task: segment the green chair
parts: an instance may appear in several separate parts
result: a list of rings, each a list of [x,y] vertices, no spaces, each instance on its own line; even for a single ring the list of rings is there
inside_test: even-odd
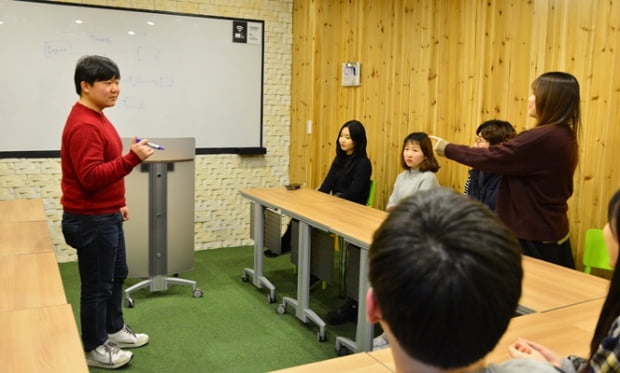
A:
[[[614,270],[609,264],[610,259],[604,238],[602,229],[587,229],[585,237],[585,243],[583,257],[584,272],[590,274],[592,268],[597,268],[607,270]]]
[[[373,206],[376,192],[376,185],[374,180],[370,180],[370,186],[368,199],[366,205],[370,207],[372,207]]]

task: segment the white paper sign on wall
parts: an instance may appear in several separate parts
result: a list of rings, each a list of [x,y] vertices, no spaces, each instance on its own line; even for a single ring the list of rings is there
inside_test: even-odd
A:
[[[360,62],[348,62],[342,64],[342,86],[360,86],[360,69],[361,65]]]

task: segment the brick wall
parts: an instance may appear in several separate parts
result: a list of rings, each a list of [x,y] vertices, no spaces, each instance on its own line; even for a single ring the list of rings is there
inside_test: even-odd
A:
[[[292,0],[211,0],[189,1],[155,0],[113,0],[107,1],[72,1],[78,3],[210,15],[216,16],[258,19],[265,21],[265,51],[263,111],[263,144],[267,151],[266,155],[241,156],[237,155],[200,155],[196,156],[195,193],[195,249],[199,250],[246,245],[253,243],[249,238],[249,202],[237,194],[239,189],[255,187],[269,187],[285,184],[288,180],[290,108],[290,90],[292,42]],[[60,227],[62,208],[60,204],[60,159],[0,159],[0,200],[30,198],[43,198],[52,239],[59,262],[76,260],[75,251],[64,243]],[[120,128],[123,123],[114,123]]]

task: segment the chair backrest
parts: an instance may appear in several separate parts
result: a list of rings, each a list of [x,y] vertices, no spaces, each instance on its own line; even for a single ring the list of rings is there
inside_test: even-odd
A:
[[[376,185],[374,180],[370,180],[370,185],[369,194],[366,205],[371,207],[373,206],[376,192]]]
[[[607,270],[614,270],[609,264],[609,255],[604,238],[602,229],[587,229],[585,237],[585,243],[583,257],[584,273],[590,273],[592,268],[597,268]]]

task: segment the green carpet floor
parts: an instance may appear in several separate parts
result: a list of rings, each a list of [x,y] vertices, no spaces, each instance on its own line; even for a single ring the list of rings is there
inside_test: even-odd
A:
[[[150,335],[150,342],[145,347],[133,350],[134,357],[131,363],[119,371],[156,373],[241,372],[265,372],[336,357],[335,336],[342,335],[353,338],[355,327],[353,323],[327,328],[327,342],[318,342],[317,336],[318,328],[312,323],[304,324],[294,316],[294,309],[290,306],[284,316],[275,311],[283,296],[295,296],[296,279],[289,255],[276,258],[265,258],[265,275],[276,287],[277,303],[267,304],[267,290],[257,288],[250,282],[241,282],[243,267],[252,267],[252,247],[237,247],[195,252],[195,268],[189,272],[179,273],[179,277],[197,281],[204,294],[202,298],[193,298],[190,286],[170,285],[167,291],[150,292],[147,288],[131,293],[136,305],[132,308],[124,308],[125,321],[136,330]],[[79,327],[79,277],[76,263],[63,263],[59,265],[68,300],[72,307]],[[314,289],[311,293],[311,308],[321,316],[341,303],[335,285],[324,289]],[[126,286],[131,286],[142,279],[128,279]],[[104,372],[99,369],[91,369],[91,372]]]

